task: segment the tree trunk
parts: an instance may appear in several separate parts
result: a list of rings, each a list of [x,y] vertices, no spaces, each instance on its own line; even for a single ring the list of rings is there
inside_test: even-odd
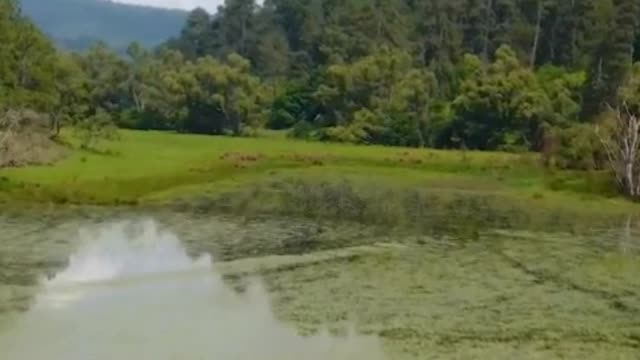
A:
[[[419,102],[417,98],[414,98],[412,102],[412,111],[415,115],[415,126],[416,134],[418,138],[420,148],[424,148],[426,146],[426,142],[422,130],[423,129],[422,124],[424,120],[424,113],[420,112],[418,104]],[[428,108],[428,104],[426,107]]]
[[[376,24],[376,28],[377,34],[376,39],[381,39],[383,31],[383,22],[381,12],[383,11],[379,8],[383,5],[378,2],[376,2],[375,7]]]
[[[541,29],[541,25],[544,7],[543,4],[543,0],[538,0],[538,5],[536,25],[534,39],[530,55],[530,62],[529,64],[531,68],[535,67],[538,49],[540,35]]]
[[[611,138],[600,138],[607,155],[612,170],[620,187],[627,197],[637,200],[640,196],[640,171],[637,170],[640,165],[640,157],[637,155],[640,150],[640,119],[635,115],[630,113],[628,108],[622,104],[623,109],[619,108],[615,109],[616,121]]]
[[[640,126],[640,120],[636,117],[629,114],[628,127],[628,137],[625,143],[626,152],[625,155],[627,183],[629,190],[629,195],[634,198],[638,197],[638,186],[637,171],[635,167],[637,165],[638,159],[637,155],[639,144],[638,145]]]
[[[578,33],[578,22],[576,19],[576,15],[572,15],[574,16],[572,23],[571,36],[571,65],[575,65],[577,63],[579,51],[577,41]],[[575,0],[571,0],[571,7],[572,11],[576,11],[575,6]]]
[[[53,139],[57,138],[59,136],[61,125],[60,127],[60,123],[59,114],[56,113],[51,115],[51,127],[50,132],[51,130],[50,138]]]
[[[241,33],[241,40],[239,52],[243,57],[247,56],[245,49],[246,39],[246,35],[247,19],[245,16],[242,20]]]
[[[137,111],[140,112],[144,111],[145,106],[144,102],[138,93],[135,88],[135,86],[131,86],[131,92],[134,102]]]
[[[485,25],[483,33],[483,41],[482,58],[485,63],[488,63],[489,59],[489,40],[491,28],[493,25],[492,17],[491,13],[493,12],[493,0],[487,0],[486,7],[486,14]]]
[[[424,136],[422,132],[420,119],[416,119],[416,131],[418,138],[419,144],[419,148],[424,148],[425,146],[425,141]]]

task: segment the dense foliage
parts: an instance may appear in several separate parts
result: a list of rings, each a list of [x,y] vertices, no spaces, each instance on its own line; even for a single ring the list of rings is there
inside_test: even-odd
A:
[[[51,114],[56,131],[61,125],[110,120],[123,127],[215,134],[246,134],[257,128],[287,129],[295,137],[356,143],[514,151],[537,150],[544,152],[577,143],[576,149],[555,151],[564,158],[557,164],[582,167],[599,162],[582,159],[598,152],[590,146],[598,143],[586,135],[608,106],[616,106],[640,44],[638,0],[265,0],[261,6],[254,0],[227,0],[215,15],[198,8],[189,14],[180,35],[151,50],[133,42],[124,55],[99,42],[81,54],[57,53],[49,41],[23,16],[15,0],[0,0],[0,104],[10,107],[27,107]]]
[[[627,75],[639,45],[638,2],[634,0],[349,0],[268,0],[260,7],[252,0],[227,0],[218,13],[211,15],[200,9],[191,13],[179,38],[168,41],[166,48],[178,50],[188,59],[210,56],[222,58],[231,53],[237,53],[250,61],[252,70],[275,95],[265,124],[274,129],[291,128],[294,136],[326,140],[397,145],[516,150],[543,150],[552,146],[549,142],[561,143],[561,136],[584,128],[618,100],[618,90]]]

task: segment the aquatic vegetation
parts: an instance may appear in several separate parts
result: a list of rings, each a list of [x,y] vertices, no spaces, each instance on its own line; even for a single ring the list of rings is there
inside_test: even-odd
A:
[[[541,232],[539,224],[528,229],[517,222],[505,227],[483,214],[496,204],[473,199],[463,210],[462,200],[456,200],[453,207],[442,203],[439,211],[450,211],[449,218],[461,217],[477,224],[474,230],[454,231],[453,221],[436,232],[428,231],[428,226],[438,223],[426,221],[424,227],[373,226],[352,221],[334,221],[329,218],[255,215],[242,217],[216,215],[210,212],[171,211],[166,208],[144,211],[161,223],[159,235],[169,228],[178,237],[192,260],[204,252],[214,255],[215,272],[231,296],[246,296],[255,278],[260,278],[271,298],[270,306],[277,321],[290,324],[302,335],[316,335],[325,328],[335,335],[343,334],[352,326],[360,333],[378,337],[389,359],[422,359],[426,354],[433,359],[562,359],[588,358],[593,359],[635,359],[640,345],[640,328],[636,320],[640,307],[640,284],[637,276],[640,253],[637,217],[619,217],[589,226],[590,218],[562,216],[556,225]],[[43,292],[39,286],[43,273],[54,279],[70,269],[67,255],[82,247],[75,236],[78,228],[100,229],[116,220],[138,218],[140,209],[70,209],[56,209],[39,217],[4,214],[0,219],[2,247],[0,251],[0,329],[5,329],[29,309]],[[106,284],[107,288],[126,286],[136,279]],[[100,233],[91,232],[89,238],[100,239]],[[86,250],[75,256],[100,253]],[[134,228],[126,234],[142,234]],[[164,275],[152,275],[162,283]],[[443,212],[438,221],[447,218]],[[166,249],[177,249],[175,243]]]

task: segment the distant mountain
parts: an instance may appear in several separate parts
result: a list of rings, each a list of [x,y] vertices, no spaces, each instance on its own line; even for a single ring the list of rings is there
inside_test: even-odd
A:
[[[179,34],[188,13],[184,11],[118,3],[105,0],[21,0],[23,12],[33,20],[39,27],[53,38],[61,47],[72,50],[82,50],[96,40],[102,40],[117,49],[124,49],[131,41],[137,41],[148,47],[157,45],[171,37]]]

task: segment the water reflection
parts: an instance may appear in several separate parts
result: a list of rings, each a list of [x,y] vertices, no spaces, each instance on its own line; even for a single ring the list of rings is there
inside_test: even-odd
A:
[[[122,223],[108,225],[82,234],[83,246],[69,258],[68,266],[49,279],[43,279],[32,307],[0,334],[0,346],[4,360],[47,360],[178,359],[264,360],[309,359],[383,359],[381,346],[375,337],[361,336],[352,331],[345,337],[337,337],[324,333],[309,337],[301,337],[294,328],[276,319],[272,311],[268,295],[259,282],[254,282],[241,295],[227,287],[213,269],[211,258],[207,254],[195,259],[188,256],[176,236],[159,230],[154,222]]]

